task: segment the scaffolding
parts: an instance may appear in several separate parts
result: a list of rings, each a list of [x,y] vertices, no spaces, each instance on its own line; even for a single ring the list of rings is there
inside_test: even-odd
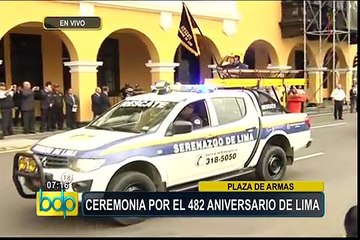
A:
[[[351,32],[351,19],[352,7],[355,7],[357,13],[357,6],[354,6],[355,1],[342,1],[338,0],[326,1],[317,1],[303,0],[303,26],[304,32],[303,36],[304,40],[304,77],[309,81],[309,74],[313,72],[322,73],[324,77],[318,89],[308,89],[315,97],[323,88],[323,87],[327,82],[328,88],[333,88],[340,79],[340,74],[346,74],[350,71],[354,71],[352,67],[340,69],[338,66],[339,57],[337,56],[336,45],[340,43],[347,43],[348,53],[346,59],[349,65],[352,62],[350,58]],[[324,46],[329,47],[325,42],[330,42],[332,47],[330,51],[327,52],[325,58],[321,59],[322,63],[322,66],[315,68],[310,68],[308,65],[308,53],[309,41],[317,41],[318,45],[318,52],[314,52],[314,56],[323,56]],[[322,96],[319,102],[322,103]]]

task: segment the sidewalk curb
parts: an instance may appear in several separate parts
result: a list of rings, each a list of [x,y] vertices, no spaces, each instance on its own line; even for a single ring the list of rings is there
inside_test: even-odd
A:
[[[334,113],[331,111],[324,111],[322,112],[305,112],[310,116],[315,116],[313,117],[320,116],[330,115]]]
[[[41,133],[29,134],[16,134],[11,136],[7,136],[2,139],[3,141],[10,140],[24,139],[28,139],[33,140],[34,138],[38,139],[51,136],[52,135],[53,135],[65,132],[66,131],[55,131],[50,133],[48,132]],[[1,139],[0,142],[1,144]]]
[[[33,146],[34,145],[28,145],[26,146],[9,147],[4,147],[6,148],[1,147],[0,149],[0,153],[6,152],[10,151],[23,150],[27,149]]]

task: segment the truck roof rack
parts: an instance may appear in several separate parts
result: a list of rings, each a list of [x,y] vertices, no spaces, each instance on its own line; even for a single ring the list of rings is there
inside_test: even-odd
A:
[[[297,76],[305,71],[299,70],[294,70],[260,69],[225,69],[219,70],[218,68],[219,78],[205,79],[204,83],[218,87],[225,88],[253,87],[261,87],[284,86],[298,85],[304,86],[306,85],[306,81],[303,77],[299,78]]]
[[[205,79],[204,84],[214,86],[221,89],[228,89],[251,88],[255,89],[262,88],[271,88],[275,96],[276,100],[286,107],[286,86],[307,86],[307,81],[303,76],[304,70],[291,70],[286,68],[280,67],[271,66],[266,69],[224,69],[220,67],[215,67],[219,77],[210,79]],[[276,90],[276,87],[283,87],[283,95],[282,102]],[[298,76],[301,74],[300,79]]]

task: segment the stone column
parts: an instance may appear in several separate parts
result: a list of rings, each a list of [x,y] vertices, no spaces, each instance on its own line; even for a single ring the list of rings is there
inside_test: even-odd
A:
[[[97,75],[98,67],[103,65],[103,62],[89,61],[75,61],[71,62],[64,62],[64,66],[70,67],[71,79],[71,86],[73,90],[74,94],[78,96],[80,102],[79,106],[78,115],[78,122],[83,123],[90,122],[93,118],[93,114],[91,110],[91,96],[94,92],[97,85]]]
[[[151,76],[151,84],[155,84],[158,80],[166,81],[171,84],[173,84],[175,80],[174,77],[175,69],[177,66],[178,68],[180,64],[178,63],[166,63],[162,62],[158,63],[154,63],[150,60],[145,65],[145,66],[150,68]]]

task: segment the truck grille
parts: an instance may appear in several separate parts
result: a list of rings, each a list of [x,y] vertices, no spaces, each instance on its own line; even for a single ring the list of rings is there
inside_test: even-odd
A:
[[[41,155],[37,155],[42,163],[42,166],[45,168],[68,168],[69,164],[69,160],[65,157],[58,157]]]

